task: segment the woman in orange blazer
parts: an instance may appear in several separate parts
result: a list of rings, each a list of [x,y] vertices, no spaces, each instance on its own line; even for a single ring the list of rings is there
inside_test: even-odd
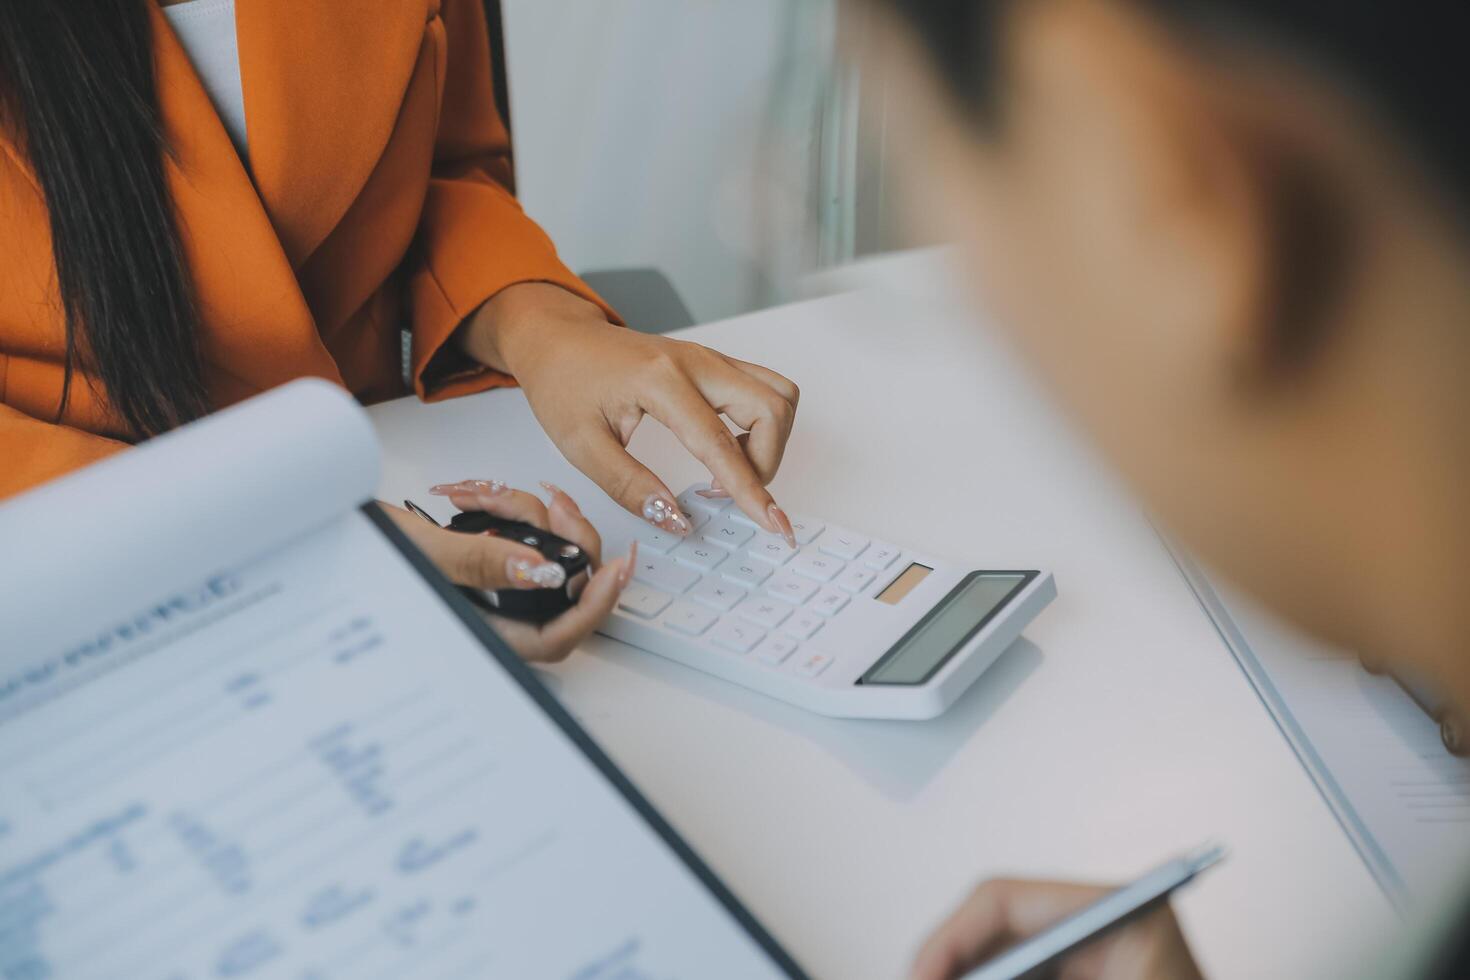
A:
[[[778,374],[693,345],[618,329],[612,312],[560,262],[551,241],[521,210],[510,190],[510,146],[493,98],[489,44],[481,0],[238,0],[234,15],[244,130],[239,148],[158,0],[95,0],[61,3],[0,0],[0,497],[27,489],[151,435],[294,378],[314,375],[341,383],[367,403],[407,393],[434,401],[519,381],[547,433],[571,460],[627,508],[670,530],[685,530],[667,487],[623,449],[645,412],[665,421],[743,510],[773,532],[789,533],[789,523],[765,489],[781,459],[799,393]],[[537,584],[493,545],[404,523],[451,575],[485,587]],[[536,499],[488,482],[441,489],[461,505],[499,507],[588,537],[574,503],[554,491],[550,515]],[[560,654],[614,599],[618,567],[592,609],[530,654]],[[748,432],[732,439],[721,411]]]

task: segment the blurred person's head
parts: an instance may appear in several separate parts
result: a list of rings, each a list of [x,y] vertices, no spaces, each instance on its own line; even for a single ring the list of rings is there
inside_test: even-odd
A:
[[[1217,569],[1307,628],[1386,663],[1425,670],[1470,700],[1470,593],[1461,566],[1470,555],[1470,140],[1462,109],[1467,44],[1460,3],[1290,0],[850,0],[848,14],[864,14],[866,67],[890,86],[885,123],[905,205],[926,234],[953,241],[986,306],[1172,532]]]

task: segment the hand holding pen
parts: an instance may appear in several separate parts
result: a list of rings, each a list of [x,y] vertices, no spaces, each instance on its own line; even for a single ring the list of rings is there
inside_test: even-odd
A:
[[[994,880],[982,884],[925,943],[914,964],[910,980],[1003,980],[1025,976],[1054,976],[1061,980],[1201,980],[1201,975],[1167,900],[1171,894],[1225,856],[1222,847],[1206,847],[1160,866],[1130,884],[1117,888],[1044,881]]]

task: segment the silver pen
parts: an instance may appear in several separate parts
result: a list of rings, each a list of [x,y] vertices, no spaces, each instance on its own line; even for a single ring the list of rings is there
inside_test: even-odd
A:
[[[961,980],[1016,980],[1052,963],[1063,956],[1146,913],[1205,870],[1223,860],[1228,851],[1221,845],[1210,844],[1166,863],[1013,947],[963,976]]]

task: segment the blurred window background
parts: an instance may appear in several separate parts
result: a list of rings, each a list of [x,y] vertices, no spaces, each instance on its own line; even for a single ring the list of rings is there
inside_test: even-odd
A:
[[[658,330],[678,326],[656,279],[671,288],[692,322],[707,322],[775,304],[802,294],[804,277],[901,244],[885,205],[882,99],[863,90],[855,73],[833,68],[836,9],[830,0],[500,0],[519,198],[554,238],[566,261],[630,317]]]

